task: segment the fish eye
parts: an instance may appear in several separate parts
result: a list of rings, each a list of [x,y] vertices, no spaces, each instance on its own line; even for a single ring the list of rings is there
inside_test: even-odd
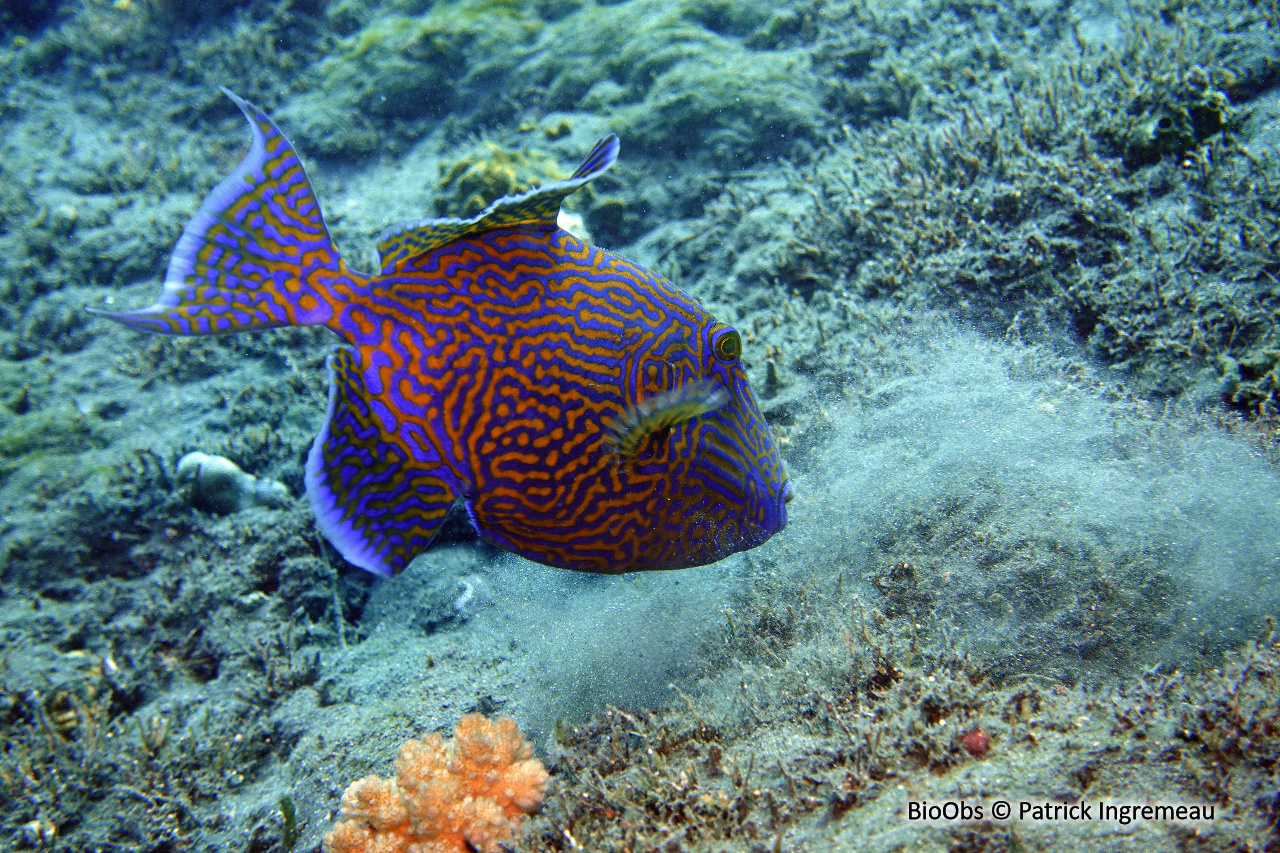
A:
[[[712,344],[715,354],[721,361],[729,363],[736,361],[741,355],[742,345],[739,333],[731,327],[724,326],[712,332]]]

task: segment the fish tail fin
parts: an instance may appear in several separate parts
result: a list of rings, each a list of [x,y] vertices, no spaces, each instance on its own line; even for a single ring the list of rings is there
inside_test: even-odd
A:
[[[135,311],[117,312],[93,311],[136,329],[175,335],[220,334],[293,325],[322,325],[334,319],[344,290],[359,287],[362,277],[348,271],[326,229],[319,206],[299,158],[281,131],[261,109],[222,87],[248,119],[253,136],[249,152],[233,172],[214,188],[188,223],[171,256],[160,298],[151,306]]]

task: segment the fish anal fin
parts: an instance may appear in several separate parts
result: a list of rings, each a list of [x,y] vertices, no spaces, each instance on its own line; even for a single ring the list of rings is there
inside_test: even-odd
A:
[[[610,168],[616,160],[619,145],[617,135],[611,134],[598,142],[579,168],[566,180],[549,183],[521,194],[500,198],[476,216],[468,219],[450,218],[430,218],[402,224],[384,231],[377,241],[381,270],[384,275],[395,272],[416,257],[460,239],[503,228],[524,225],[555,227],[561,204],[566,197]]]
[[[329,356],[329,400],[326,420],[309,453],[305,471],[306,491],[320,529],[347,561],[382,576],[397,573],[426,548],[444,520],[456,497],[442,464],[416,460],[403,442],[392,440],[386,420],[393,415],[377,411],[368,396],[355,351],[340,346]]]

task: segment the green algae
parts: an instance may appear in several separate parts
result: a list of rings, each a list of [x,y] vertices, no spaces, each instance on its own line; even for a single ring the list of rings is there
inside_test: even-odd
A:
[[[95,431],[91,418],[67,404],[14,413],[12,404],[5,410],[0,410],[0,485],[13,473],[24,466],[32,466],[51,472],[67,467],[75,468],[77,455],[91,449],[104,447],[108,442]],[[17,408],[21,409],[30,406],[27,385],[10,397],[11,401],[24,401]]]
[[[370,17],[315,66],[323,85],[285,108],[281,115],[303,130],[300,138],[314,151],[351,156],[372,151],[384,132],[402,133],[418,122],[457,112],[487,119],[510,110],[491,83],[504,80],[534,89],[530,103],[540,112],[579,109],[585,102],[611,116],[618,132],[655,151],[674,145],[692,149],[691,131],[709,127],[715,140],[709,149],[721,158],[785,149],[795,136],[810,137],[817,131],[817,90],[806,75],[806,54],[795,45],[807,18],[777,14],[757,4],[741,2],[668,4],[652,0],[634,0],[605,7],[589,5],[558,10],[545,21],[535,4],[502,1],[440,4],[417,16],[395,12]],[[769,126],[761,152],[754,132]]]
[[[388,14],[375,17],[338,43],[337,49],[314,67],[319,83],[316,91],[304,94],[280,114],[302,128],[301,137],[313,151],[350,156],[371,151],[379,144],[379,126],[391,122],[444,117],[481,80],[510,73],[517,52],[504,49],[504,45],[525,45],[536,39],[543,26],[528,3],[511,0],[460,0],[435,5],[422,15]]]
[[[792,178],[788,216],[775,217],[775,237],[763,246],[752,220],[776,210],[782,193],[742,188],[710,207],[711,219],[742,232],[724,255],[729,273],[744,282],[774,282],[807,298],[897,299],[947,307],[997,334],[1023,335],[1068,328],[1144,393],[1226,403],[1266,414],[1274,409],[1274,322],[1280,261],[1273,235],[1280,226],[1273,188],[1280,186],[1280,161],[1264,140],[1265,122],[1245,122],[1248,110],[1231,102],[1229,92],[1256,91],[1274,76],[1264,64],[1247,73],[1228,68],[1229,48],[1251,37],[1259,51],[1268,11],[1252,10],[1248,16],[1191,8],[1166,23],[1154,15],[1139,20],[1123,54],[1071,38],[1046,55],[1042,38],[1065,24],[1054,9],[1039,10],[1039,26],[1026,30],[1014,16],[1034,11],[1029,7],[985,12],[982,27],[1000,35],[999,55],[984,53],[959,35],[969,24],[940,8],[930,20],[936,42],[955,41],[955,51],[926,58],[885,38],[902,24],[925,26],[918,11],[879,11],[874,23],[836,31],[838,16],[819,57],[835,70],[826,103],[848,113],[837,140],[816,166]],[[913,83],[888,112],[915,119],[860,126],[881,111],[849,93],[892,80],[909,57]],[[1135,149],[1134,132],[1160,110],[1181,112],[1169,129]],[[960,76],[956,62],[989,67],[990,76]],[[705,255],[703,239],[695,236],[678,254]],[[1241,34],[1234,42],[1214,35],[1218,29]],[[714,225],[705,239],[724,244]]]
[[[758,154],[790,149],[796,138],[809,138],[818,130],[813,119],[819,108],[815,93],[793,82],[808,76],[808,61],[798,53],[730,50],[717,45],[695,57],[681,59],[655,74],[642,102],[618,112],[631,137],[651,151],[673,151],[679,154],[697,153],[723,163],[739,160],[748,149]]]
[[[558,52],[531,56],[520,68],[545,86],[544,109],[571,110],[586,102],[610,115],[619,135],[652,151],[692,152],[726,160],[732,157],[755,157],[788,147],[793,136],[810,137],[816,130],[817,98],[802,50],[782,49],[786,27],[773,22],[767,9],[750,3],[670,4],[646,0],[632,0],[604,8],[589,8],[556,23],[551,30]]]

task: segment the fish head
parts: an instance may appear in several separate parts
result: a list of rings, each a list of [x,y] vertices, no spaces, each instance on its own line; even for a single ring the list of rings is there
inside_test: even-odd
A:
[[[778,445],[752,391],[741,359],[742,341],[738,332],[730,325],[708,318],[702,331],[701,358],[703,374],[725,390],[727,399],[724,404],[705,414],[699,420],[699,438],[695,464],[704,482],[714,483],[735,510],[734,517],[725,520],[721,536],[728,540],[722,543],[726,553],[748,549],[762,543],[785,527],[787,520],[787,504],[792,498],[793,488],[780,454]]]

